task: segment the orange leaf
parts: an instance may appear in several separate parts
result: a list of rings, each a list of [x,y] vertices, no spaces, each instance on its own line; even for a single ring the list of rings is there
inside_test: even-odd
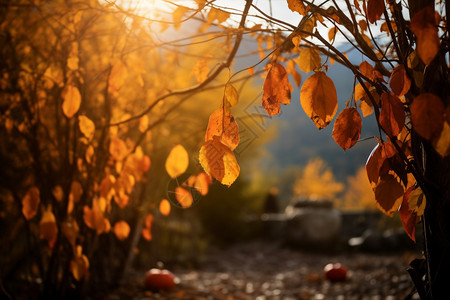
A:
[[[83,193],[83,189],[81,185],[78,181],[73,181],[71,185],[70,193],[69,195],[69,199],[71,198],[75,204],[76,203],[80,200],[80,198]]]
[[[70,263],[70,270],[72,274],[77,281],[80,281],[83,277],[88,278],[89,276],[89,262],[86,256],[82,254],[82,247],[78,245],[76,248],[76,251],[75,256]]]
[[[47,240],[50,248],[54,248],[53,247],[56,241],[58,230],[58,228],[56,224],[56,219],[53,213],[52,214],[52,209],[50,205],[43,213],[40,222],[40,238],[43,239]]]
[[[363,87],[359,82],[355,87],[355,91],[354,96],[355,100],[358,101],[362,99],[364,99],[368,101],[370,104],[370,99],[365,91]],[[371,87],[372,87],[370,83],[368,82],[364,82],[364,84],[370,92]]]
[[[420,135],[426,139],[431,140],[440,134],[442,130],[444,121],[444,115],[445,107],[441,99],[437,96],[433,94],[429,93],[423,93],[416,97],[413,101],[410,107],[411,115],[411,120],[413,125],[413,129]]]
[[[239,99],[239,94],[237,90],[231,84],[227,83],[225,87],[224,97],[226,101],[230,106],[231,107],[235,106],[238,103]]]
[[[126,66],[120,59],[112,68],[108,80],[108,89],[109,93],[118,91],[123,85],[128,75],[128,71]]]
[[[285,105],[290,103],[291,99],[291,93],[293,89],[291,84],[289,83],[286,70],[282,65],[278,63],[274,63],[271,67],[264,82],[263,89],[262,105],[270,116],[277,115],[280,111],[280,103]]]
[[[403,65],[399,65],[393,69],[389,82],[389,86],[390,86],[394,94],[400,97],[404,95],[409,91],[411,83],[411,81],[408,77],[406,73],[406,71]]]
[[[165,163],[165,167],[167,172],[171,178],[175,178],[179,176],[184,173],[187,169],[189,164],[189,157],[187,152],[183,146],[179,144],[175,146],[174,146],[168,156]]]
[[[297,12],[304,16],[305,16],[308,11],[308,9],[304,4],[302,0],[287,0],[289,9],[294,12]]]
[[[301,105],[306,114],[310,117],[319,129],[325,128],[332,120],[337,111],[337,96],[335,87],[333,81],[323,72],[318,72],[307,79],[302,86],[300,94],[300,99]]]
[[[386,174],[381,176],[380,180],[376,186],[374,190],[375,194],[375,199],[379,208],[386,214],[391,216],[399,207],[402,202],[404,191],[403,186],[397,180],[394,176],[389,174]]]
[[[123,221],[118,221],[120,222],[115,223],[113,231],[114,231],[114,233],[119,240],[124,240],[127,238],[128,238],[130,231],[130,227],[127,222]]]
[[[368,103],[368,102],[364,100],[359,103],[359,106],[362,112],[363,116],[364,117],[365,117],[373,113],[373,109],[372,108]]]
[[[212,140],[214,136],[220,137],[222,143],[228,147],[233,150],[238,146],[239,142],[239,129],[237,123],[231,114],[227,113],[221,108],[217,110],[210,116],[206,133],[205,137],[205,141]]]
[[[299,87],[301,83],[301,74],[295,70],[295,64],[294,60],[290,59],[287,63],[287,67],[286,69],[287,73],[291,74],[294,80],[296,85]]]
[[[320,67],[321,63],[321,59],[317,50],[313,48],[306,48],[302,49],[299,56],[296,60],[297,63],[299,67],[303,72],[307,73],[316,69]]]
[[[372,65],[370,65],[367,61],[363,61],[359,66],[359,71],[360,69],[361,74],[365,76],[371,80],[373,79],[373,73],[374,69]]]
[[[369,181],[373,187],[378,183],[378,179],[380,175],[380,170],[384,162],[385,158],[385,156],[383,156],[383,149],[382,145],[378,144],[377,144],[370,154],[368,159],[366,163],[366,170]]]
[[[330,29],[328,33],[328,37],[330,42],[334,39],[337,31],[337,27],[334,27],[330,28]]]
[[[195,189],[203,196],[204,196],[208,193],[210,181],[211,179],[209,175],[205,173],[201,172],[203,173],[198,174],[194,185]]]
[[[383,128],[389,135],[396,136],[399,134],[404,126],[405,120],[405,114],[403,105],[401,101],[395,96],[391,94],[387,93],[383,93],[381,96],[382,105],[379,120],[380,124]]]
[[[141,230],[142,235],[145,240],[150,241],[152,240],[152,232],[151,232],[153,220],[154,219],[152,214],[147,214],[144,220],[144,225],[142,231]]]
[[[95,131],[95,126],[94,122],[87,117],[83,115],[80,115],[78,118],[79,122],[79,126],[80,130],[87,139],[90,140],[93,138]]]
[[[22,212],[27,221],[31,219],[36,215],[40,201],[40,192],[38,188],[36,187],[30,187],[24,197],[22,199]]]
[[[199,160],[206,173],[210,175],[215,178],[223,184],[229,186],[235,181],[239,174],[240,170],[239,166],[233,153],[229,148],[221,143],[219,138],[216,135],[213,139],[204,143],[200,150]]]
[[[170,202],[166,199],[162,199],[159,205],[159,210],[162,215],[167,216],[170,214],[171,208]]]
[[[72,118],[78,111],[80,107],[81,101],[81,96],[79,91],[77,87],[70,85],[66,85],[61,94],[63,101],[62,108],[64,113],[67,118]]]
[[[187,208],[191,206],[193,203],[193,198],[191,192],[179,186],[178,185],[175,189],[175,195],[177,200],[183,208]]]
[[[440,42],[438,34],[438,30],[436,26],[435,20],[435,16],[434,11],[432,7],[427,6],[415,14],[414,15],[411,20],[411,28],[412,32],[416,35],[417,41],[417,52],[422,61],[428,66],[437,54],[439,50]]]
[[[383,14],[385,7],[385,5],[384,0],[368,0],[367,7],[367,16],[370,23],[373,23],[380,19],[382,14]]]
[[[346,150],[354,146],[360,138],[362,123],[361,117],[356,108],[346,108],[338,115],[336,120],[334,124],[333,133],[332,135],[337,144],[343,149]]]
[[[104,218],[103,213],[99,208],[98,208],[94,206],[91,210],[88,206],[84,206],[84,213],[83,218],[86,225],[88,227],[94,230],[96,230],[97,234],[102,234],[100,233],[108,232],[110,229],[110,224],[108,220]]]
[[[111,155],[114,160],[120,161],[124,159],[128,152],[128,149],[124,141],[117,137],[113,137],[110,142],[109,149],[109,151]]]
[[[404,227],[405,231],[408,235],[414,242],[416,241],[415,236],[415,231],[417,215],[409,209],[408,200],[411,193],[414,189],[414,186],[410,186],[405,192],[404,194],[402,203],[399,210],[399,216]]]

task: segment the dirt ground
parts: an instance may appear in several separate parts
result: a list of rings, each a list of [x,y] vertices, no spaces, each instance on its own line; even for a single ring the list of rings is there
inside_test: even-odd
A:
[[[225,300],[246,299],[254,299],[258,300],[275,299],[293,300],[298,299],[363,299],[372,300],[386,299],[390,300],[399,299],[418,299],[407,271],[408,262],[419,255],[412,252],[384,254],[350,253],[331,255],[301,251],[265,241],[253,241],[232,246],[224,250],[217,250],[210,254],[199,269],[171,269],[177,280],[177,285],[173,290],[157,292],[145,291],[143,281],[145,270],[135,271],[121,287],[105,297],[109,300],[136,299],[142,300],[153,299],[221,299]],[[326,264],[338,262],[344,264],[349,270],[348,279],[343,282],[331,282],[324,279],[323,269]]]

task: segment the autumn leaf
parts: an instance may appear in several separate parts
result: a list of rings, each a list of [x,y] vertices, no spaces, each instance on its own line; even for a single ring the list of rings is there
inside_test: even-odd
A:
[[[363,87],[359,82],[355,87],[355,91],[354,95],[355,101],[358,101],[362,99],[366,99],[366,100],[370,101],[368,96]],[[370,83],[368,82],[364,82],[364,84],[367,88],[370,91],[372,87]]]
[[[124,141],[117,137],[113,137],[110,142],[109,148],[109,152],[114,160],[119,161],[123,160],[128,153],[128,149]]]
[[[361,117],[356,108],[345,108],[337,117],[334,126],[332,136],[338,145],[344,150],[346,150],[354,146],[360,138],[362,123]]]
[[[381,96],[382,105],[379,120],[381,126],[389,135],[393,136],[397,136],[401,131],[404,126],[405,120],[405,114],[403,105],[401,101],[395,96],[391,94],[387,93],[383,93]]]
[[[84,214],[83,215],[83,219],[87,227],[88,227],[94,230],[99,234],[109,232],[110,228],[110,224],[108,220],[104,217],[103,213],[98,207],[94,206],[93,207],[92,209],[87,206],[84,206],[83,210]]]
[[[286,70],[282,65],[278,63],[274,63],[271,67],[264,82],[263,89],[262,105],[266,111],[270,116],[277,115],[281,111],[280,103],[285,105],[290,103],[291,99],[291,93],[293,89],[291,84],[289,83]]]
[[[439,51],[440,43],[438,34],[438,30],[436,26],[434,10],[431,6],[427,6],[421,10],[413,15],[411,19],[411,30],[415,35],[417,39],[417,52],[422,61],[427,65],[429,65]]]
[[[225,113],[223,109],[218,109],[210,116],[205,136],[205,141],[212,140],[214,136],[220,137],[222,143],[232,150],[234,150],[238,146],[239,142],[239,130],[238,125],[233,116],[230,114]]]
[[[197,82],[201,83],[207,79],[208,75],[208,74],[210,70],[208,66],[207,61],[206,59],[201,59],[196,62],[193,69],[191,73],[191,75],[194,75],[197,80]]]
[[[384,213],[390,216],[396,211],[397,211],[402,202],[404,191],[403,186],[397,180],[393,175],[385,174],[381,176],[379,181],[374,190],[375,194],[375,199],[378,206]]]
[[[48,243],[50,248],[53,248],[57,238],[58,228],[56,224],[56,219],[52,211],[52,207],[50,205],[43,213],[40,222],[40,238],[43,239],[47,240]]]
[[[87,117],[83,115],[80,115],[78,118],[80,130],[87,139],[90,140],[93,138],[95,131],[95,126],[94,122]]]
[[[170,214],[171,208],[170,202],[166,199],[162,199],[159,205],[159,210],[162,215],[167,216]]]
[[[291,40],[294,46],[297,50],[299,50],[299,46],[301,41],[301,37],[300,35],[297,35],[293,36]]]
[[[420,135],[424,138],[430,140],[437,136],[441,133],[445,119],[444,116],[445,107],[441,99],[437,96],[433,94],[429,93],[423,93],[416,97],[413,101],[410,107],[411,115],[411,120],[413,125],[413,129]]]
[[[368,159],[366,163],[366,170],[369,181],[374,188],[377,183],[378,183],[378,179],[380,175],[380,170],[386,158],[383,154],[383,146],[379,144],[377,144],[374,148],[370,154]]]
[[[363,117],[367,117],[369,115],[373,113],[373,108],[369,105],[367,101],[364,100],[359,103],[359,106],[363,115]]]
[[[288,74],[290,74],[293,78],[295,82],[295,84],[299,87],[301,83],[301,75],[297,70],[296,72],[295,67],[296,63],[294,62],[295,61],[291,59],[287,61],[287,66],[286,70]]]
[[[147,115],[143,115],[139,120],[139,125],[138,127],[139,131],[143,133],[146,132],[149,124],[149,119]]]
[[[127,238],[128,238],[130,231],[130,227],[127,222],[123,221],[116,222],[113,228],[114,233],[119,240],[124,240]]]
[[[449,122],[444,122],[443,128],[438,139],[437,138],[433,144],[433,145],[436,151],[443,157],[450,155],[450,127],[448,123]]]
[[[373,23],[380,19],[382,14],[383,14],[385,7],[385,5],[384,0],[368,0],[367,7],[367,16],[370,23]]]
[[[302,86],[300,94],[300,99],[301,105],[306,114],[310,117],[318,128],[321,129],[325,128],[332,120],[337,111],[337,96],[335,87],[333,81],[323,72],[318,72],[307,79]]]
[[[320,67],[321,63],[321,59],[317,50],[313,48],[306,48],[302,49],[299,56],[296,60],[297,63],[299,67],[303,72],[307,73],[316,69]]]
[[[152,225],[154,218],[152,214],[147,214],[145,218],[144,219],[143,227],[141,232],[144,239],[148,241],[151,241],[152,239]]]
[[[224,98],[225,100],[229,105],[231,107],[235,106],[238,103],[239,99],[239,94],[235,87],[234,86],[228,83],[225,86]]]
[[[52,194],[58,202],[62,202],[64,196],[64,192],[61,186],[59,184],[52,189]]]
[[[399,216],[406,233],[407,233],[410,238],[415,242],[416,241],[415,236],[415,231],[417,216],[414,212],[411,211],[408,204],[408,200],[412,191],[413,191],[414,187],[413,185],[406,190],[404,194],[402,203],[399,210]]]
[[[165,163],[165,167],[167,172],[171,178],[175,178],[179,176],[184,173],[187,169],[189,164],[189,157],[187,152],[183,146],[179,144],[175,146],[174,146],[170,152],[167,158]]]
[[[128,74],[128,70],[125,64],[120,60],[114,64],[114,65],[111,70],[108,80],[108,90],[110,93],[119,91],[125,82],[127,78]]]
[[[207,17],[207,23],[210,24],[211,24],[216,20],[219,22],[217,23],[222,23],[226,21],[230,16],[230,13],[227,12],[213,7],[211,7]]]
[[[221,143],[219,137],[215,136],[213,139],[208,141],[204,143],[200,150],[199,157],[199,161],[206,173],[210,175],[222,183],[222,184],[230,186],[236,179],[238,177],[240,170],[239,166],[233,153],[229,148]]]
[[[22,199],[22,212],[26,220],[30,220],[31,219],[36,215],[40,201],[40,192],[38,188],[33,186],[34,187],[30,187],[25,195]]]
[[[406,73],[405,67],[403,65],[399,65],[393,69],[389,82],[389,86],[390,86],[394,94],[400,97],[404,95],[408,92],[410,88],[411,82],[409,78]]]
[[[412,191],[409,197],[408,202],[409,209],[417,214],[419,217],[423,215],[425,210],[426,204],[426,198],[421,188],[419,187],[418,187]]]
[[[78,88],[72,85],[66,85],[62,92],[61,93],[63,100],[62,108],[64,113],[67,118],[72,118],[78,111],[80,107],[81,103],[81,96],[79,91]]]
[[[76,248],[76,251],[75,256],[70,263],[70,270],[72,274],[77,281],[79,281],[83,278],[88,278],[89,276],[89,262],[87,257],[83,254],[82,253],[82,246],[78,245]]]
[[[333,40],[334,40],[337,30],[337,27],[334,26],[333,28],[332,26],[328,32],[328,38],[330,42]]]
[[[187,208],[193,205],[193,197],[190,191],[187,190],[182,187],[178,186],[175,189],[175,195],[178,202],[183,208]]]
[[[177,29],[180,27],[183,17],[185,14],[189,9],[186,7],[179,5],[172,13],[172,19],[175,24],[174,23],[174,28]]]
[[[301,15],[306,16],[307,13],[309,9],[305,6],[302,0],[287,0],[288,6],[288,7],[291,11],[300,13]]]
[[[196,176],[196,179],[194,184],[194,188],[203,196],[207,195],[207,194],[209,190],[209,186],[212,182],[211,181],[211,177],[207,174],[202,172]]]

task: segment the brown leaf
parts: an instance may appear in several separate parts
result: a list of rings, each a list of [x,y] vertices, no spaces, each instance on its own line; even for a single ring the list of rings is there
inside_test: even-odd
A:
[[[370,65],[367,61],[363,61],[359,66],[359,71],[360,69],[361,74],[365,76],[371,80],[373,79],[373,73],[374,69],[372,65]]]
[[[40,192],[38,188],[33,186],[33,187],[29,188],[27,192],[23,198],[22,199],[22,212],[27,221],[31,219],[36,215],[40,201]]]
[[[56,219],[53,213],[52,214],[52,209],[50,205],[43,213],[40,222],[40,238],[43,239],[47,240],[48,243],[50,248],[53,248],[57,238],[58,228],[56,224]]]
[[[389,135],[396,136],[400,133],[405,123],[405,114],[403,105],[401,101],[395,96],[391,94],[387,93],[383,93],[381,96],[382,105],[379,120],[381,126]]]
[[[202,166],[206,173],[210,175],[222,183],[222,184],[230,186],[236,179],[238,177],[240,170],[239,166],[233,153],[229,148],[221,143],[219,137],[215,136],[212,140],[210,140],[204,143],[200,150],[199,159]]]
[[[262,105],[270,116],[277,115],[280,111],[280,103],[285,105],[290,103],[291,99],[291,93],[293,89],[291,84],[289,83],[286,70],[282,65],[278,63],[274,63],[270,69],[264,82],[263,89]]]
[[[435,20],[435,16],[434,11],[432,7],[427,6],[415,14],[411,19],[411,30],[415,35],[417,39],[417,52],[422,61],[428,66],[437,54],[439,50],[440,44],[440,40],[438,34],[438,30],[436,26]]]
[[[306,16],[307,13],[309,9],[305,6],[302,0],[287,0],[289,9],[294,12],[297,12],[304,16]]]
[[[399,65],[393,69],[389,82],[389,86],[390,86],[394,94],[400,97],[404,95],[409,91],[411,83],[411,81],[408,77],[406,73],[405,67],[403,65]]]
[[[385,159],[383,155],[383,149],[382,145],[378,144],[377,144],[370,154],[368,159],[366,163],[366,170],[369,181],[373,188],[378,182],[378,180],[381,168]]]
[[[302,86],[300,94],[300,99],[301,105],[306,114],[310,117],[319,129],[325,128],[332,120],[337,111],[337,96],[335,87],[333,81],[323,72],[318,72],[307,79]]]
[[[385,7],[385,5],[384,0],[368,0],[367,7],[367,16],[370,23],[373,23],[380,19],[382,14],[383,14]]]
[[[381,176],[380,180],[376,186],[374,190],[375,194],[375,199],[379,208],[386,214],[390,216],[397,210],[402,202],[404,191],[403,186],[399,183],[395,177],[389,174],[386,174]]]
[[[438,136],[441,132],[443,127],[444,119],[444,115],[445,107],[441,99],[437,96],[433,94],[429,93],[423,93],[416,97],[413,101],[410,107],[411,115],[411,120],[413,125],[413,129],[420,135],[424,138],[430,140]]]
[[[238,146],[239,142],[239,130],[238,125],[234,118],[230,113],[226,113],[222,108],[217,110],[210,116],[207,129],[206,131],[205,140],[206,141],[212,140],[214,136],[220,137],[221,142],[232,150],[233,150]]]
[[[360,138],[362,123],[361,117],[356,108],[346,108],[338,115],[334,124],[333,133],[332,135],[337,144],[344,150],[346,150],[354,146]]]

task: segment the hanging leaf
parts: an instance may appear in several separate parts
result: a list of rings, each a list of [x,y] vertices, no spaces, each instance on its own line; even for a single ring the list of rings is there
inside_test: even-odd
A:
[[[280,103],[285,105],[290,103],[291,99],[291,93],[293,89],[291,84],[289,83],[286,70],[282,65],[278,63],[274,63],[271,67],[264,82],[263,89],[262,105],[266,111],[270,116],[277,115],[281,111]]]
[[[337,111],[337,96],[335,87],[333,81],[323,72],[318,72],[307,79],[302,86],[300,94],[300,99],[301,105],[306,114],[310,117],[318,128],[321,129],[325,128],[332,120]]]
[[[117,137],[113,137],[110,142],[109,149],[109,151],[113,159],[117,161],[121,161],[125,158],[128,153],[128,149],[124,141]]]
[[[70,263],[70,270],[75,279],[75,280],[79,281],[83,278],[88,278],[89,276],[89,262],[87,257],[83,254],[82,253],[82,248],[79,244],[76,248],[76,251],[75,256]]]
[[[332,26],[328,32],[328,38],[330,42],[333,40],[334,40],[337,30],[337,28],[335,25],[333,28]]]
[[[302,0],[287,0],[288,6],[288,7],[291,11],[300,13],[301,15],[306,16],[307,13],[309,9],[305,6]]]
[[[200,83],[204,82],[207,78],[210,70],[208,65],[207,63],[207,59],[201,59],[196,62],[193,69],[191,73],[191,75],[194,75],[197,80],[198,83]]]
[[[93,138],[95,131],[95,126],[94,122],[87,117],[83,115],[80,115],[78,118],[80,130],[87,139],[90,140]]]
[[[36,187],[30,187],[24,197],[22,199],[22,212],[26,220],[30,220],[31,219],[36,215],[40,201],[40,192],[38,188]]]
[[[196,176],[196,179],[194,184],[194,188],[203,196],[207,195],[207,194],[209,190],[209,184],[211,184],[211,177],[207,174],[202,172]]]
[[[120,60],[112,67],[108,80],[108,90],[110,93],[119,91],[125,82],[127,78],[128,74],[128,70],[125,64]]]
[[[299,56],[296,60],[297,63],[299,67],[303,72],[307,73],[316,69],[320,67],[321,65],[321,59],[317,50],[313,48],[306,48],[302,49]]]
[[[177,186],[175,189],[175,195],[178,202],[183,208],[187,208],[193,205],[193,198],[191,192],[183,188],[184,187]]]
[[[214,136],[220,137],[222,143],[228,147],[233,150],[238,146],[239,142],[239,129],[237,123],[231,114],[226,114],[222,109],[218,109],[210,116],[206,133],[205,137],[205,141],[212,140]]]
[[[413,125],[413,129],[420,135],[424,138],[430,140],[438,136],[441,132],[443,127],[444,121],[444,115],[445,107],[441,99],[437,96],[433,94],[429,93],[423,93],[416,97],[413,101],[410,107],[411,116],[411,120]]]
[[[385,7],[385,5],[384,0],[368,0],[367,7],[367,16],[370,23],[373,23],[380,19],[382,14],[383,14]]]
[[[417,215],[409,209],[408,200],[412,191],[413,191],[414,187],[413,185],[406,190],[404,194],[402,203],[399,210],[399,216],[404,227],[405,231],[411,239],[415,242],[416,242],[415,235],[415,229],[416,225]]]
[[[374,69],[372,65],[370,65],[367,61],[363,61],[359,66],[359,71],[360,71],[362,75],[366,76],[368,79],[372,80],[373,78],[373,73]]]
[[[230,13],[227,12],[216,8],[212,7],[209,12],[207,18],[207,23],[210,24],[211,24],[216,20],[220,23],[224,22],[230,17]]]
[[[369,105],[367,101],[364,100],[359,103],[359,106],[363,115],[363,117],[367,117],[369,115],[373,113],[373,108]]]
[[[401,131],[404,126],[405,122],[405,114],[403,105],[401,101],[395,96],[391,94],[387,93],[383,93],[381,96],[382,105],[379,120],[381,126],[389,135],[393,136],[397,136]]]
[[[439,137],[433,144],[436,151],[443,157],[450,155],[450,127],[448,123],[449,122],[444,122],[443,128]]]
[[[97,206],[93,206],[93,208],[92,209],[87,206],[84,206],[83,210],[84,214],[83,215],[83,219],[87,227],[88,227],[94,230],[99,234],[109,232],[110,228],[110,224],[108,220],[104,217],[103,212]]]
[[[233,153],[229,148],[221,143],[219,137],[215,136],[213,139],[208,141],[204,143],[200,150],[199,161],[206,173],[210,175],[222,183],[222,184],[230,186],[236,179],[238,177],[240,170],[239,166]]]
[[[81,101],[81,96],[79,91],[77,87],[70,85],[66,85],[61,94],[63,101],[62,108],[64,113],[67,118],[72,118],[78,111],[80,107]]]
[[[152,239],[152,225],[154,218],[152,214],[147,214],[144,220],[144,222],[143,227],[141,232],[144,239],[148,241],[151,241]]]
[[[406,71],[403,65],[399,65],[393,69],[389,82],[389,86],[390,86],[394,94],[400,97],[404,95],[408,92],[410,88],[411,82],[406,73]]]
[[[55,244],[57,238],[58,228],[56,224],[56,219],[53,213],[52,212],[52,208],[50,205],[43,213],[40,222],[40,238],[43,239],[47,240],[48,243],[50,248],[53,248]]]
[[[384,213],[390,216],[397,210],[402,202],[404,191],[403,186],[399,183],[395,177],[389,174],[386,174],[381,176],[380,180],[376,186],[374,190],[375,194],[375,199],[378,206]]]
[[[291,39],[294,46],[297,50],[299,50],[299,46],[301,41],[301,37],[300,35],[296,35],[291,38],[293,39]]]
[[[172,19],[174,24],[174,28],[177,29],[180,27],[182,20],[187,11],[189,11],[190,10],[186,7],[179,5],[178,5],[176,9],[172,12]]]
[[[425,210],[426,204],[426,198],[421,188],[419,187],[418,187],[412,191],[409,197],[408,202],[409,209],[418,215],[419,217],[423,215]]]
[[[130,227],[127,222],[123,221],[118,221],[120,222],[116,222],[113,229],[114,233],[119,240],[124,240],[128,238],[130,231]]]
[[[380,170],[386,158],[383,154],[383,147],[379,144],[377,144],[370,154],[368,159],[366,163],[366,170],[369,181],[374,188],[377,183],[378,183],[378,179],[380,175]]]
[[[416,49],[419,56],[425,65],[429,65],[439,51],[440,44],[440,40],[438,34],[438,30],[435,21],[435,16],[434,9],[431,7],[427,6],[421,10],[413,15],[411,19],[411,30],[415,35],[417,39],[417,45]]]
[[[364,99],[369,101],[367,102],[370,102],[369,97],[365,91],[363,87],[359,82],[355,87],[355,91],[354,95],[355,101],[358,101]],[[367,88],[370,91],[372,87],[370,83],[368,82],[364,82],[364,84]]]
[[[232,107],[236,105],[238,103],[239,99],[239,94],[237,90],[229,83],[228,82],[225,86],[224,98],[225,98],[226,103],[228,103],[230,107]]]
[[[174,146],[168,156],[165,163],[165,167],[167,172],[171,178],[175,178],[179,176],[184,173],[187,169],[189,164],[189,159],[188,154],[184,147],[182,145],[178,144],[179,145]]]
[[[332,136],[336,142],[344,151],[354,146],[360,138],[362,123],[361,117],[356,108],[345,108],[337,117],[334,126]]]
[[[170,214],[171,208],[170,202],[166,199],[162,199],[159,205],[159,210],[162,215],[167,216]]]
[[[293,78],[297,87],[299,87],[301,83],[301,74],[295,70],[295,64],[294,60],[291,59],[287,61],[287,66],[286,70],[288,74],[290,74]]]

